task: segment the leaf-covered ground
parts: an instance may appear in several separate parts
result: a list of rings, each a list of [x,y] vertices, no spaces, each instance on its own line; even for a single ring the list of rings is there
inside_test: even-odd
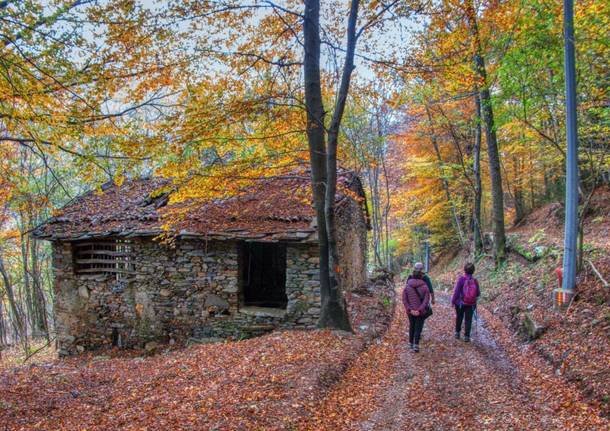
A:
[[[482,309],[487,325],[478,327],[473,344],[466,344],[452,338],[453,311],[447,304],[447,296],[442,296],[425,328],[421,354],[414,354],[406,348],[406,324],[403,310],[398,306],[388,333],[362,351],[363,337],[323,331],[285,331],[245,341],[191,347],[146,358],[128,358],[80,357],[48,364],[18,368],[0,373],[0,426],[8,430],[390,430],[418,429],[427,430],[533,430],[608,429],[610,424],[599,416],[599,411],[583,402],[578,393],[552,374],[543,374],[527,352],[521,351],[501,322]]]
[[[0,368],[0,430],[214,430],[273,430],[294,429],[371,340],[386,330],[392,317],[393,282],[386,273],[375,274],[370,284],[350,294],[348,300],[356,334],[350,334],[325,330],[307,331],[279,331],[254,339],[194,346],[172,350],[149,357],[137,357],[138,351],[110,351],[112,357],[98,353],[62,360],[50,361],[6,369]]]
[[[319,396],[325,379],[330,380],[344,368],[347,360],[359,351],[359,338],[325,331],[274,333],[260,338],[237,342],[196,346],[147,358],[90,359],[84,363],[81,357],[43,366],[23,367],[0,375],[0,430],[218,430],[283,429],[306,412],[306,406]]]
[[[522,351],[510,348],[512,337],[486,310],[482,314],[491,321],[478,327],[472,344],[453,339],[453,310],[447,305],[448,297],[444,297],[435,308],[435,314],[426,324],[421,352],[416,354],[407,349],[406,320],[403,311],[398,307],[393,324],[381,342],[371,347],[352,364],[339,384],[334,387],[326,398],[312,410],[312,416],[300,425],[303,429],[350,430],[501,430],[602,430],[609,429],[610,423],[599,416],[599,411],[580,400],[578,392],[568,387],[556,377],[542,373]],[[496,337],[505,341],[507,351],[497,344]]]

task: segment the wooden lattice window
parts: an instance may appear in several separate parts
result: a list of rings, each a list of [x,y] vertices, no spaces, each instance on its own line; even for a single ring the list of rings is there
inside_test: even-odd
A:
[[[75,273],[80,274],[94,275],[103,274],[110,274],[116,277],[117,280],[123,279],[129,275],[135,273],[131,241],[122,239],[109,239],[107,240],[101,240],[81,242],[74,243],[74,253]]]

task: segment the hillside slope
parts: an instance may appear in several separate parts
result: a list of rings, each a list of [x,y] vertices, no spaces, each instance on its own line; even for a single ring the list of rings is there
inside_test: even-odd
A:
[[[556,268],[561,266],[561,254],[563,237],[562,206],[558,203],[549,204],[530,214],[524,222],[509,231],[509,243],[512,250],[507,263],[499,269],[494,269],[491,258],[483,258],[477,264],[477,276],[482,283],[484,302],[488,309],[513,332],[504,338],[503,342],[533,354],[532,359],[546,372],[561,376],[566,383],[574,386],[606,415],[610,414],[610,290],[595,273],[594,268],[606,281],[610,280],[610,189],[605,188],[597,191],[585,221],[585,254],[584,267],[577,279],[577,296],[566,312],[560,312],[552,308],[552,291],[557,285]],[[459,253],[448,265],[437,270],[437,279],[445,288],[449,289],[468,257],[466,253]]]

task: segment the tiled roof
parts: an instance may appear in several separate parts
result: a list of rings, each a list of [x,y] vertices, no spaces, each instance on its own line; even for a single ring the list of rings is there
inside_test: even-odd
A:
[[[32,232],[33,236],[40,239],[57,240],[65,239],[72,240],[110,236],[124,236],[128,237],[157,235],[165,231],[184,236],[192,235],[223,239],[240,238],[267,241],[287,240],[300,241],[316,241],[315,213],[311,201],[311,184],[308,173],[302,173],[256,180],[241,193],[226,199],[203,201],[192,199],[187,201],[172,203],[171,192],[174,188],[172,180],[158,177],[125,181],[122,185],[111,184],[103,187],[102,191],[91,191],[77,198]],[[347,199],[360,199],[365,212],[364,193],[359,179],[353,172],[342,171],[339,176],[337,203],[339,209]]]

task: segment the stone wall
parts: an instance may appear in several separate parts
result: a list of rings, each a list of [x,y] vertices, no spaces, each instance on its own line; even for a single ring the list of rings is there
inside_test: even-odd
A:
[[[344,291],[351,291],[366,283],[367,279],[367,270],[366,266],[367,258],[367,226],[365,217],[360,204],[354,200],[350,199],[338,209],[337,216],[337,243],[340,261],[341,271],[341,284]]]
[[[121,280],[112,275],[88,275],[74,274],[72,248],[70,242],[54,242],[53,247],[53,264],[55,276],[55,316],[58,348],[61,356],[114,345],[121,347],[143,346],[150,341],[165,343],[183,343],[191,337],[240,337],[264,332],[277,327],[313,328],[319,316],[320,298],[318,275],[318,247],[314,244],[287,244],[286,290],[288,301],[286,310],[240,306],[240,290],[238,250],[238,242],[191,240],[177,240],[173,247],[145,238],[133,240],[135,274]]]

